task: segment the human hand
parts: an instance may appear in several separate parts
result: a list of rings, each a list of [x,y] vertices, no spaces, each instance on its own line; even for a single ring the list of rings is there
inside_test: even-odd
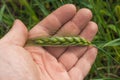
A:
[[[85,38],[90,41],[92,40],[95,35],[97,31],[97,25],[89,20],[92,18],[92,14],[90,10],[86,9],[80,9],[77,13],[75,6],[71,5],[70,3],[59,8],[44,19],[31,29],[29,33],[22,22],[18,20],[16,20],[13,27],[0,41],[0,80],[5,80],[9,79],[14,80],[61,80],[83,80],[84,78],[88,73],[96,57],[97,53],[97,49],[93,47],[77,47],[79,46],[73,47],[43,47],[45,48],[38,46],[28,46],[24,47],[26,40],[28,39],[45,36],[81,36]]]

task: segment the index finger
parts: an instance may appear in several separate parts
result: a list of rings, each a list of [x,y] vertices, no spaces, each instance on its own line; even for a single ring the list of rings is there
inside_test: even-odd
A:
[[[29,38],[34,38],[38,37],[49,36],[55,34],[55,33],[59,28],[73,17],[74,17],[74,16],[76,12],[76,7],[74,5],[70,4],[67,4],[59,8],[53,12],[40,22],[31,29],[29,33]]]

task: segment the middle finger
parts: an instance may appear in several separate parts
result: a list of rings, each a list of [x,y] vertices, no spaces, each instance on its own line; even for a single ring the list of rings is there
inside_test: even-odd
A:
[[[64,25],[63,26],[54,36],[77,36],[85,27],[91,19],[92,18],[92,14],[90,10],[85,8],[81,9],[80,9],[76,14],[73,19]],[[46,48],[48,51],[49,52],[54,56],[57,58],[68,48],[66,47],[46,47]]]

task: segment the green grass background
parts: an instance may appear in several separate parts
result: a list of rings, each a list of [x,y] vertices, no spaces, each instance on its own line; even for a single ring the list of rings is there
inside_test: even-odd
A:
[[[93,42],[93,43],[97,45],[99,49],[99,53],[97,57],[96,61],[93,66],[89,74],[86,78],[85,80],[120,80],[120,0],[0,0],[0,37],[1,37],[10,29],[12,25],[14,20],[17,18],[21,19],[28,27],[28,29],[30,29],[37,23],[45,17],[54,10],[56,9],[60,6],[69,3],[71,3],[77,6],[77,9],[79,9],[83,7],[89,8],[93,13],[93,21],[94,21],[98,24],[99,28],[99,30]]]

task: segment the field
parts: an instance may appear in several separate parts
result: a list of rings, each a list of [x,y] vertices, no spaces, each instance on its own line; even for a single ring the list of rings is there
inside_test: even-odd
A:
[[[69,3],[71,3],[77,6],[77,9],[79,9],[83,7],[89,8],[93,13],[93,21],[94,21],[98,24],[99,28],[99,30],[93,42],[98,47],[99,51],[96,61],[93,66],[89,74],[86,78],[85,80],[120,80],[120,0],[0,0],[0,37],[1,37],[6,33],[8,32],[12,25],[14,20],[17,18],[18,18],[24,22],[28,27],[28,29],[30,29],[37,23],[45,17],[54,10],[60,6]]]

